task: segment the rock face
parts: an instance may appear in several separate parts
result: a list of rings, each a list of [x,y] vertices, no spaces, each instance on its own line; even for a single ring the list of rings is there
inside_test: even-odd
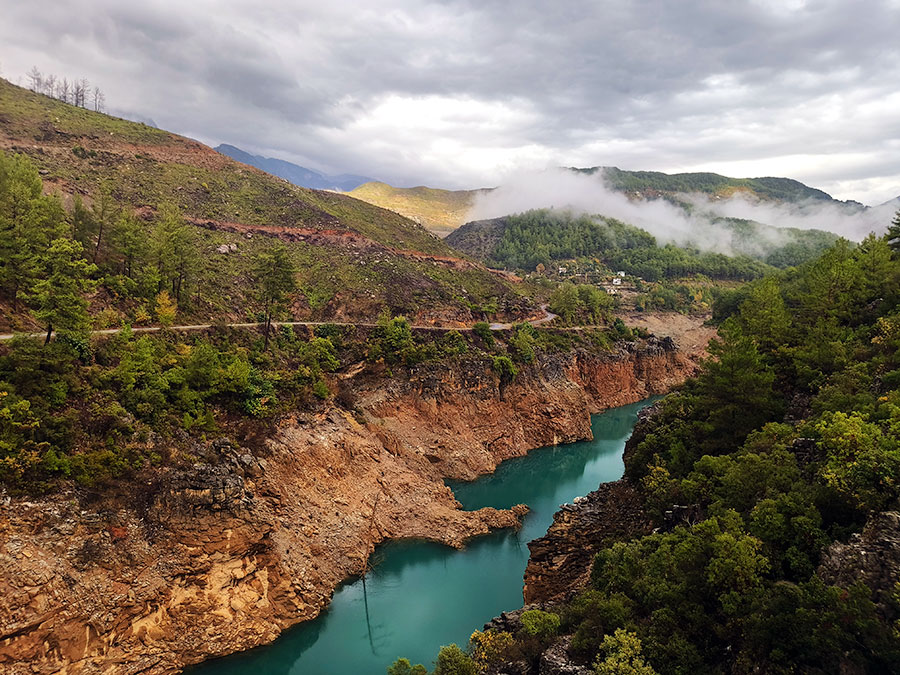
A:
[[[896,590],[896,585],[900,579],[900,513],[892,511],[876,514],[871,517],[863,532],[854,534],[848,543],[835,542],[824,552],[818,573],[826,582],[846,588],[858,581],[862,581],[873,590],[875,600],[881,611],[889,614],[891,618],[896,618],[896,608],[892,606],[891,597]]]
[[[529,542],[530,556],[524,577],[524,602],[529,603],[542,603],[561,599],[578,591],[588,584],[594,552],[612,541],[625,540],[651,532],[651,522],[643,510],[642,499],[629,481],[623,480],[604,484],[575,503],[563,505],[554,516],[554,521],[544,536]]]
[[[489,529],[515,526],[527,509],[462,511],[443,478],[471,478],[494,469],[499,462],[539,446],[590,438],[589,413],[664,392],[695,372],[696,363],[669,343],[654,341],[601,357],[578,352],[546,358],[526,369],[502,392],[487,363],[426,365],[388,381],[354,368],[342,377],[356,398],[356,415],[338,407],[282,419],[263,434],[257,429],[197,451],[199,462],[185,469],[166,469],[96,497],[86,490],[37,501],[17,499],[0,501],[0,669],[3,673],[134,674],[174,673],[187,664],[269,642],[288,626],[314,617],[326,606],[335,587],[345,578],[363,571],[373,546],[389,538],[422,538],[457,546]],[[540,573],[530,585],[532,594],[545,594]],[[618,488],[605,499],[622,500],[625,487]]]
[[[574,661],[569,652],[569,644],[572,636],[564,636],[543,652],[540,658],[538,675],[592,675],[595,671],[587,665]]]
[[[595,552],[609,543],[631,539],[649,533],[652,527],[650,519],[645,512],[642,499],[631,482],[624,478],[619,481],[601,484],[597,490],[575,500],[575,503],[562,505],[546,535],[529,543],[530,555],[524,576],[523,594],[525,603],[545,603],[559,600],[575,594],[587,585]],[[640,410],[631,438],[627,441],[624,453],[627,459],[629,451],[643,440],[660,405],[659,402]]]

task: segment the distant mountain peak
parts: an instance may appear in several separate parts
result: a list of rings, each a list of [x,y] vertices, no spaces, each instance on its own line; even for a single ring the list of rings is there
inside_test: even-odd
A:
[[[286,180],[301,187],[316,189],[348,191],[373,180],[372,178],[350,174],[329,175],[280,159],[254,155],[235,146],[223,143],[214,148],[218,152],[238,161],[255,167]]]

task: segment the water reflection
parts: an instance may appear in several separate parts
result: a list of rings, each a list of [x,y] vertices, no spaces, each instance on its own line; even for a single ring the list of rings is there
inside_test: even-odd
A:
[[[394,541],[377,548],[364,585],[360,578],[340,586],[328,610],[317,619],[292,628],[271,645],[210,662],[189,670],[192,675],[381,675],[393,660],[400,655],[430,665],[440,646],[454,642],[465,645],[472,630],[503,610],[520,606],[522,577],[528,556],[526,542],[545,533],[559,504],[596,488],[600,482],[618,479],[622,473],[621,451],[644,402],[592,416],[593,441],[542,449],[502,464],[494,475],[451,486],[466,510],[484,506],[505,507],[524,502],[532,508],[520,532],[503,530],[472,541],[462,552],[432,542]]]
[[[527,484],[529,505],[557,492],[561,481],[569,481],[588,472],[607,475],[619,465],[622,447],[629,436],[635,420],[634,405],[611,410],[592,417],[593,440],[543,448],[530,452],[527,456],[505,462],[494,473],[471,482],[446,481],[465,508],[472,510],[486,506],[508,508],[519,502],[522,496],[523,484]],[[596,484],[589,489],[596,489]]]

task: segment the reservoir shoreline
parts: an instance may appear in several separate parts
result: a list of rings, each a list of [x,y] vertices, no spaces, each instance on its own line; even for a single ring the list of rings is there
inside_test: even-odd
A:
[[[0,514],[0,616],[4,639],[0,644],[0,667],[13,675],[29,673],[176,673],[187,665],[271,642],[288,627],[318,617],[344,579],[360,574],[376,545],[389,540],[424,539],[459,548],[470,538],[517,525],[525,509],[493,508],[463,511],[444,479],[471,480],[534,448],[591,438],[589,414],[667,392],[695,372],[703,350],[682,351],[672,339],[650,339],[602,353],[580,351],[545,355],[523,368],[513,383],[501,388],[488,362],[427,363],[389,378],[363,368],[342,383],[354,391],[357,413],[335,406],[313,413],[286,416],[273,425],[216,445],[217,456],[185,469],[168,469],[146,484],[123,486],[119,493],[93,496],[72,493],[37,502],[13,498]]]
[[[504,508],[524,501],[531,509],[519,530],[498,531],[473,539],[462,551],[425,541],[393,541],[382,545],[374,554],[365,585],[358,577],[339,586],[330,605],[318,618],[288,630],[275,643],[189,668],[187,675],[238,675],[253,671],[270,675],[355,675],[359,673],[382,673],[400,655],[428,665],[441,646],[453,642],[465,647],[471,631],[503,611],[522,605],[522,576],[529,559],[530,543],[545,533],[561,503],[568,502],[621,477],[623,471],[622,452],[638,413],[651,399],[591,416],[593,440],[534,450],[525,456],[504,461],[495,472],[466,483],[454,482],[451,486],[464,509]]]

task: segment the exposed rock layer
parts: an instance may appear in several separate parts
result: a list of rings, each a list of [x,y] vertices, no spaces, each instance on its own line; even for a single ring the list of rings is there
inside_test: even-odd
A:
[[[643,500],[630,482],[623,479],[615,482],[602,484],[598,489],[581,498],[574,504],[565,504],[554,516],[554,521],[545,536],[529,542],[530,556],[526,569],[523,594],[525,603],[548,602],[565,598],[585,587],[589,580],[594,552],[614,541],[626,540],[649,533],[653,527],[643,508]]]
[[[824,551],[818,573],[827,583],[847,588],[858,582],[866,584],[873,592],[873,598],[881,611],[892,621],[898,618],[895,596],[900,578],[900,514],[895,510],[872,515],[862,532],[853,534],[847,543],[835,542]]]
[[[696,359],[679,352],[671,341],[651,340],[645,345],[601,356],[578,352],[545,358],[522,372],[502,393],[488,363],[473,361],[423,366],[387,382],[363,371],[343,383],[353,389],[361,415],[334,406],[316,415],[299,415],[283,419],[260,440],[247,437],[240,441],[254,452],[221,441],[190,469],[161,471],[148,481],[129,484],[118,494],[72,493],[37,502],[13,499],[0,509],[0,669],[5,673],[173,673],[184,665],[268,642],[290,625],[313,618],[326,606],[337,583],[364,570],[369,553],[382,540],[401,538],[433,539],[454,546],[493,528],[515,526],[525,509],[460,511],[444,477],[471,478],[494,469],[499,462],[543,445],[590,438],[589,413],[662,393],[695,372]]]

